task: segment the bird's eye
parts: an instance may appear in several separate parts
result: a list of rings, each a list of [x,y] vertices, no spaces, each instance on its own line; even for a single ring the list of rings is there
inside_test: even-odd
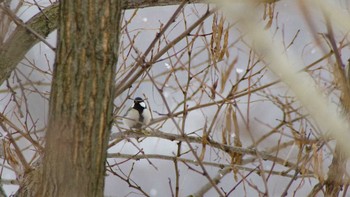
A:
[[[140,102],[139,105],[144,108],[146,108],[146,106],[145,102]]]

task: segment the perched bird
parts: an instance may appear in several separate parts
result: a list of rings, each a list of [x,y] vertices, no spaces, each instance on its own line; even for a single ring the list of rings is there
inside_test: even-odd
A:
[[[125,116],[123,120],[124,124],[130,128],[130,129],[134,128],[139,129],[149,124],[151,119],[151,113],[143,99],[139,97],[137,97],[134,99],[134,103],[132,106],[128,111]]]

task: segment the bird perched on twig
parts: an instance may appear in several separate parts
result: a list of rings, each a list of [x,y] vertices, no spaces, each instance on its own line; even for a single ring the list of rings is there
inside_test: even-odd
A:
[[[130,128],[131,129],[135,128],[136,129],[140,129],[145,126],[146,126],[150,123],[151,119],[151,113],[147,106],[145,102],[142,98],[138,97],[137,96],[134,100],[134,104],[132,106],[127,112],[123,120],[124,124]]]

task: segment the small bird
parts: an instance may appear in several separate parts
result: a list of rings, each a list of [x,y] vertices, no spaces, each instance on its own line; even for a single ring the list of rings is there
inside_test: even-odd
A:
[[[143,99],[139,97],[137,97],[134,99],[134,103],[132,106],[128,111],[125,116],[123,120],[124,124],[130,128],[130,129],[135,128],[135,129],[139,129],[149,124],[151,119],[151,113]]]

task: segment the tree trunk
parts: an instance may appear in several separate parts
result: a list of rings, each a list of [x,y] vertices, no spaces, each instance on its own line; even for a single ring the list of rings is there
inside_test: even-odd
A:
[[[117,60],[118,39],[120,27],[121,1],[117,0],[97,1],[99,0],[79,1],[62,0],[59,9],[58,50],[56,56],[50,100],[49,122],[46,137],[46,145],[41,179],[35,196],[94,196],[103,196],[104,186],[105,165],[107,145],[112,121],[112,102],[115,67]]]

